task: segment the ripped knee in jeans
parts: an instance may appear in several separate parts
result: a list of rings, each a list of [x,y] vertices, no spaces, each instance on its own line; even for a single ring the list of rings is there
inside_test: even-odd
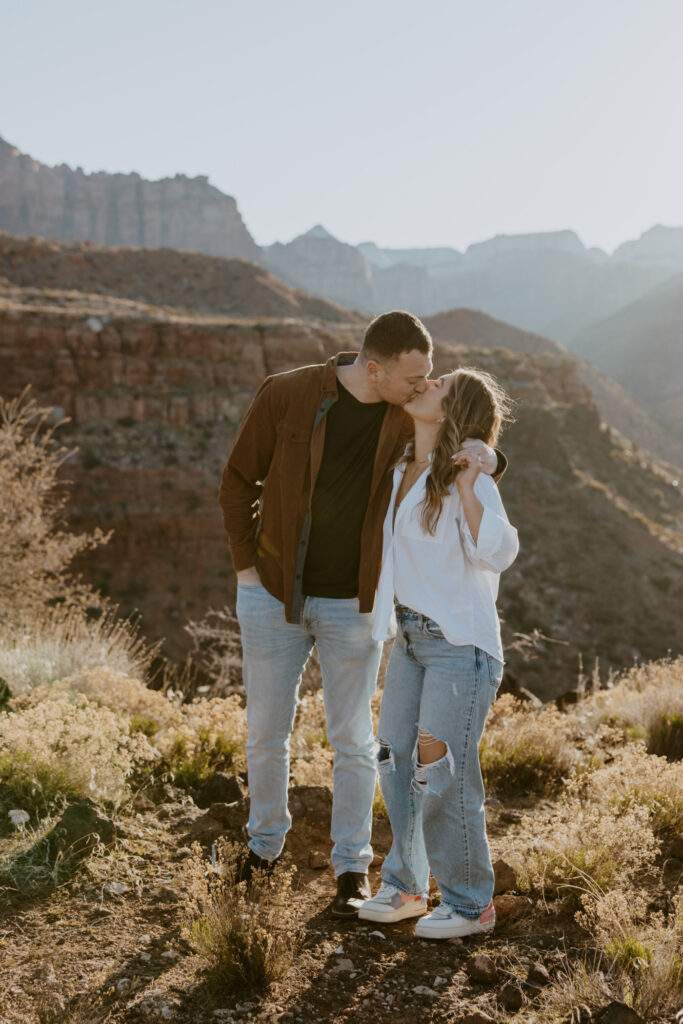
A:
[[[422,727],[418,727],[418,736],[413,755],[413,764],[414,772],[412,785],[415,790],[419,792],[438,794],[448,785],[450,778],[455,772],[454,760],[451,751],[446,742],[433,736],[431,732]],[[442,768],[447,768],[447,773],[443,772]]]

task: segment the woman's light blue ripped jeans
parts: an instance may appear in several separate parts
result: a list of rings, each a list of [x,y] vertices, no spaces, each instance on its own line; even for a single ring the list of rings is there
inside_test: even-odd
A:
[[[493,895],[494,878],[486,832],[483,782],[477,753],[487,714],[501,681],[503,669],[502,663],[474,645],[454,646],[447,641],[434,621],[402,606],[397,611],[398,631],[388,666],[378,732],[378,768],[393,835],[393,846],[382,867],[382,879],[409,894],[427,894],[430,867],[439,887],[442,901],[467,918],[476,919],[488,906]],[[418,758],[418,730],[446,744],[446,754],[431,764],[421,765]]]

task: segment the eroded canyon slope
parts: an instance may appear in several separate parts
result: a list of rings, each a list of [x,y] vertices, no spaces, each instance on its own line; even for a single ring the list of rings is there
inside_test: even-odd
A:
[[[357,348],[364,324],[355,315],[315,316],[302,298],[298,315],[255,315],[208,312],[192,315],[187,308],[150,305],[148,292],[144,302],[87,289],[78,291],[72,278],[70,290],[5,283],[0,296],[0,385],[3,396],[16,396],[30,383],[34,396],[72,419],[62,431],[63,442],[80,448],[65,470],[74,485],[69,509],[73,523],[114,529],[111,543],[82,562],[82,571],[127,610],[141,609],[146,634],[165,637],[168,651],[178,655],[186,644],[183,623],[233,599],[234,581],[217,501],[218,482],[237,427],[257,387],[267,374],[327,358],[332,352]],[[501,441],[511,465],[500,487],[512,520],[519,526],[522,544],[519,560],[503,578],[500,605],[504,620],[510,671],[524,685],[548,698],[575,684],[580,655],[589,670],[597,656],[604,670],[683,650],[683,624],[679,613],[683,596],[683,502],[672,471],[605,426],[573,357],[563,352],[516,352],[501,348],[456,347],[437,342],[435,370],[467,361],[495,372],[517,401],[516,421]],[[159,278],[172,300],[173,290],[160,268]]]

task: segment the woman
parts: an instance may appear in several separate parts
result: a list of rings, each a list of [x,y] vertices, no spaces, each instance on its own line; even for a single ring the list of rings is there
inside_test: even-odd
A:
[[[389,634],[394,603],[398,629],[387,672],[379,725],[378,768],[393,835],[393,846],[382,867],[382,884],[376,896],[360,906],[359,918],[386,923],[426,914],[430,868],[441,891],[441,904],[416,923],[416,936],[443,939],[486,931],[495,925],[492,897],[494,878],[486,834],[483,785],[477,752],[487,714],[501,680],[503,670],[499,623],[495,606],[499,574],[513,562],[518,550],[517,531],[509,524],[494,479],[481,472],[480,458],[466,453],[453,457],[464,438],[478,438],[494,446],[510,406],[506,395],[489,374],[463,368],[443,376],[405,406],[415,425],[415,442],[395,470],[393,492],[384,527],[383,561],[376,603],[375,637],[383,640]]]

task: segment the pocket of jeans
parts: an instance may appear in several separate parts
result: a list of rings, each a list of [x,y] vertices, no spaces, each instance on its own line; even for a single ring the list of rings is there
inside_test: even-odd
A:
[[[488,666],[489,682],[494,691],[497,691],[502,681],[503,673],[503,664],[491,655],[486,652],[486,657]]]
[[[438,624],[433,620],[426,617],[423,621],[423,630],[428,636],[439,639],[445,639],[444,635]]]

